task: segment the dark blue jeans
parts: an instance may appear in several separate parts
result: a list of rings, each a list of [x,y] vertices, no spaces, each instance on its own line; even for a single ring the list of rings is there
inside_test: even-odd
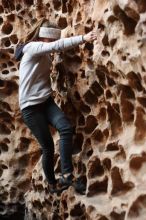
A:
[[[22,114],[25,124],[28,126],[32,133],[36,138],[41,146],[42,150],[42,162],[43,168],[47,181],[51,184],[55,183],[56,182],[55,178],[54,169],[54,144],[52,136],[49,129],[49,124],[56,128],[58,130],[60,137],[60,152],[61,168],[62,174],[69,173],[73,171],[72,160],[72,145],[73,129],[67,118],[63,112],[61,110],[55,103],[52,97],[50,97],[43,103],[32,106],[27,107],[22,110]]]

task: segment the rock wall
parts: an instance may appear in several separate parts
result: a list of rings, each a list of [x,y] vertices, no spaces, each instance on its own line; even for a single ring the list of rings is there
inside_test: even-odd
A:
[[[146,220],[146,189],[145,185],[146,179],[145,171],[146,165],[146,117],[145,113],[146,109],[146,51],[145,37],[146,31],[146,0],[79,0],[50,0],[36,0],[12,1],[0,0],[0,36],[1,40],[0,55],[0,65],[1,69],[0,78],[0,177],[0,215],[1,219],[23,219],[25,208],[25,220],[45,220],[56,219],[81,220],[85,219],[108,220]],[[52,82],[55,93],[55,100],[66,113],[72,122],[76,132],[74,139],[74,152],[73,159],[75,176],[81,178],[86,185],[86,195],[80,195],[71,187],[59,196],[49,194],[47,184],[41,166],[41,153],[38,145],[29,131],[24,124],[18,106],[18,90],[19,78],[18,69],[19,65],[13,57],[16,46],[19,40],[36,22],[42,16],[57,23],[63,30],[62,36],[84,34],[96,27],[98,35],[97,41],[90,43],[86,43],[59,55],[54,61],[54,70],[52,74]],[[60,136],[53,130],[56,149],[55,156],[55,165],[56,177],[60,172],[60,162],[58,141]]]

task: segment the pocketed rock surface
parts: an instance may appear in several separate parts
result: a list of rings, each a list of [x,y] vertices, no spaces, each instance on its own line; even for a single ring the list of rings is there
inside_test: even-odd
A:
[[[56,219],[79,220],[136,220],[146,220],[146,211],[146,113],[146,31],[146,0],[140,0],[79,0],[53,0],[49,1],[45,0],[21,0],[9,1],[1,0],[0,5],[0,36],[1,40],[0,55],[0,132],[0,217],[5,219],[46,220]],[[86,195],[80,195],[71,187],[60,195],[50,195],[47,183],[42,170],[41,159],[41,151],[37,143],[23,122],[18,105],[19,63],[14,58],[14,51],[20,39],[43,16],[58,24],[63,30],[62,37],[83,34],[87,33],[94,28],[97,30],[97,40],[93,42],[84,44],[57,55],[53,63],[52,82],[55,96],[55,100],[70,119],[75,129],[73,160],[75,178],[81,178],[86,187]],[[56,178],[60,175],[59,134],[51,128],[55,144],[55,166]]]

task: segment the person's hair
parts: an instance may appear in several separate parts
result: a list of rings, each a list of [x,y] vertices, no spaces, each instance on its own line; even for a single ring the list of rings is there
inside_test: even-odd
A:
[[[54,23],[52,23],[45,18],[44,17],[40,19],[35,25],[30,32],[26,33],[28,34],[20,40],[20,43],[27,43],[38,39],[39,37],[39,33],[40,27],[45,27],[56,28],[60,28]]]

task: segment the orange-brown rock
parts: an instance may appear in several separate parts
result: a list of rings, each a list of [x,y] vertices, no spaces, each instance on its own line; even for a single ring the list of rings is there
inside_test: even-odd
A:
[[[0,0],[0,66],[1,70],[0,75],[0,219],[49,220],[53,219],[84,220],[146,220],[146,177],[145,173],[146,163],[146,37],[146,0],[94,0],[50,0],[18,0],[12,1]],[[54,66],[52,76],[52,81],[55,92],[55,100],[69,117],[75,129],[73,162],[74,166],[74,175],[86,184],[86,195],[80,195],[71,187],[60,195],[50,195],[41,164],[41,153],[38,145],[28,129],[23,122],[18,105],[19,64],[14,58],[14,52],[19,39],[43,16],[56,23],[63,29],[62,36],[69,36],[87,33],[94,28],[97,32],[97,40],[91,43],[86,43],[75,48],[67,51],[54,60]],[[60,162],[58,141],[59,137],[56,131],[52,130],[56,147],[55,156],[55,167],[56,177],[60,172]],[[63,58],[64,68],[60,69]]]

